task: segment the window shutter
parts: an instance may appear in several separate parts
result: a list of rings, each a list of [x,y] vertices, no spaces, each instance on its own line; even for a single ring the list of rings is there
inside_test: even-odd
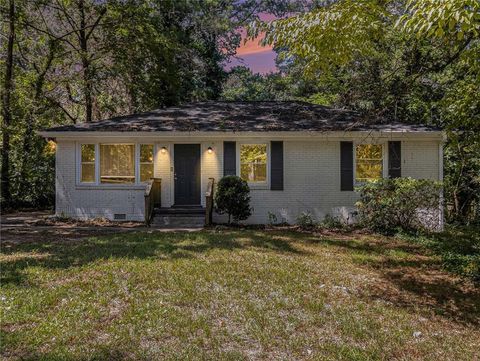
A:
[[[401,141],[388,141],[388,174],[389,178],[396,178],[401,177]]]
[[[236,175],[236,142],[234,142],[228,141],[230,142],[225,141],[223,145],[224,145],[224,160],[223,164],[224,172],[224,176],[231,175]]]
[[[284,178],[283,171],[284,173],[283,160],[283,141],[271,141],[271,167],[270,171],[271,175],[270,184],[271,190],[283,190],[283,184]]]
[[[341,191],[354,191],[353,178],[353,142],[340,142],[340,147],[341,153],[340,158],[341,180]]]

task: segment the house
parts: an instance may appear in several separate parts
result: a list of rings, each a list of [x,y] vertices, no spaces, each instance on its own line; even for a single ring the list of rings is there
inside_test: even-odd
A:
[[[353,188],[363,182],[383,177],[407,177],[443,180],[442,131],[431,127],[397,123],[369,124],[355,112],[294,101],[273,102],[204,102],[160,109],[144,113],[118,117],[93,123],[59,126],[40,132],[45,137],[56,141],[56,213],[77,218],[105,217],[111,219],[143,221],[149,214],[145,194],[150,178],[156,178],[158,188],[157,213],[174,214],[189,209],[203,217],[208,200],[205,195],[213,180],[217,181],[225,175],[238,175],[248,181],[251,189],[251,204],[254,210],[247,223],[267,223],[269,211],[277,216],[277,220],[292,223],[302,211],[309,211],[320,220],[327,214],[351,220],[358,194]],[[222,217],[214,213],[213,221],[221,221]]]

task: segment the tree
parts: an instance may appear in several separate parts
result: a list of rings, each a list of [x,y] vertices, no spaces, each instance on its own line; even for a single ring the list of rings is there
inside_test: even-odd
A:
[[[218,183],[215,195],[215,205],[217,213],[221,214],[228,213],[228,222],[230,225],[232,217],[235,222],[246,219],[251,215],[252,210],[249,204],[250,200],[250,190],[246,181],[236,176],[224,176]]]
[[[5,65],[4,79],[2,95],[2,106],[3,110],[2,115],[3,119],[2,126],[2,156],[1,195],[3,199],[7,204],[11,202],[10,181],[10,154],[10,128],[12,120],[11,94],[13,90],[13,57],[15,34],[15,4],[14,0],[9,0],[8,7],[8,30],[7,51]]]
[[[53,3],[35,3],[34,8],[42,21],[39,25],[33,22],[26,22],[27,26],[48,36],[50,40],[54,40],[62,43],[71,67],[81,66],[81,84],[79,89],[75,89],[75,83],[70,82],[66,84],[65,89],[70,100],[74,103],[80,103],[84,106],[82,120],[90,123],[93,119],[93,106],[95,94],[93,85],[96,79],[96,64],[104,55],[103,51],[100,29],[107,10],[107,3],[84,0],[62,1]]]

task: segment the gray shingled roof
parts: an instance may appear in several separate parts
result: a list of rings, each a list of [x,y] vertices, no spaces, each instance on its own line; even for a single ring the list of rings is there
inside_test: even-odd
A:
[[[382,131],[407,131],[411,132],[440,130],[433,127],[395,123],[384,123],[368,124],[357,112],[331,108],[299,101],[215,102],[192,103],[179,106],[163,108],[148,112],[117,117],[87,124],[67,125],[50,128],[45,131],[59,131],[63,132],[80,131],[121,132],[154,132],[173,131],[180,132],[203,131],[221,131],[234,132],[255,131],[259,132],[268,131],[342,131],[346,130],[355,131],[377,130]]]

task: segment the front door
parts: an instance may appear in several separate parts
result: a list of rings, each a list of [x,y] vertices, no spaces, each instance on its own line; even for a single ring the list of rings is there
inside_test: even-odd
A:
[[[174,187],[175,205],[198,205],[201,203],[200,196],[200,144],[174,144]]]

